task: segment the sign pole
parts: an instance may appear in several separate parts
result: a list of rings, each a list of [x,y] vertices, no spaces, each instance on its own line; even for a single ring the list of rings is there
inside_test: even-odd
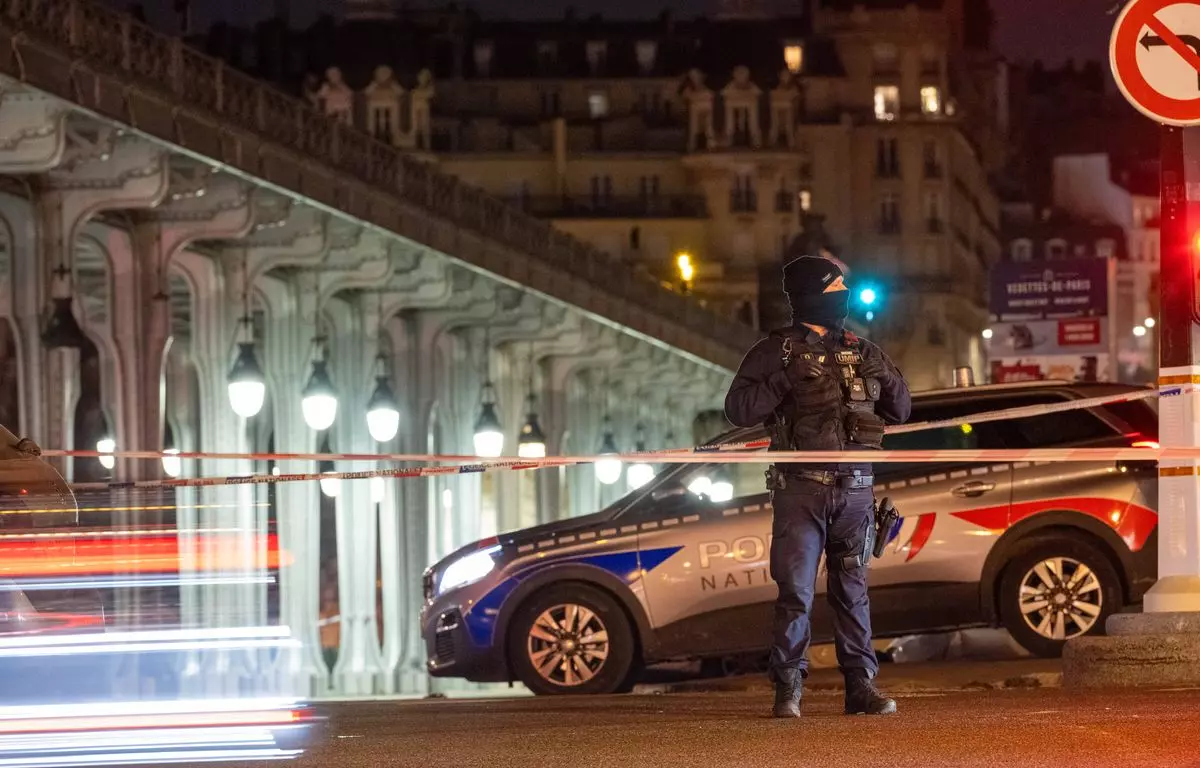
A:
[[[1200,429],[1196,387],[1200,382],[1200,361],[1196,360],[1194,310],[1197,255],[1192,229],[1197,222],[1189,222],[1188,190],[1200,181],[1200,129],[1164,125],[1161,130],[1161,157],[1160,190],[1161,212],[1160,310],[1158,325],[1160,344],[1159,399],[1160,441],[1163,447],[1200,447]],[[1144,610],[1149,613],[1200,611],[1200,479],[1197,459],[1160,461],[1159,477],[1158,580],[1145,597]]]
[[[1200,52],[1190,46],[1195,29],[1200,29],[1200,4],[1192,0],[1130,0],[1117,18],[1110,42],[1110,64],[1119,89],[1135,108],[1162,125],[1160,188],[1161,216],[1160,301],[1157,329],[1159,341],[1159,439],[1162,447],[1200,447],[1200,392],[1200,362],[1196,358],[1197,309],[1195,299],[1200,255],[1194,229],[1200,229],[1200,216],[1190,217],[1189,191],[1194,190],[1200,204],[1200,127],[1200,104]],[[1063,681],[1068,687],[1200,686],[1200,603],[1200,460],[1164,460],[1159,461],[1157,546],[1159,579],[1144,597],[1143,613],[1113,613],[1106,621],[1107,637],[1087,636],[1069,639],[1064,650]]]

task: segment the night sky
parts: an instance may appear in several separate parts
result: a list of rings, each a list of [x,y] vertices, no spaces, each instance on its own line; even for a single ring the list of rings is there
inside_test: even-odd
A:
[[[1108,36],[1121,0],[990,0],[997,18],[996,43],[1001,52],[1012,60],[1026,60],[1040,58],[1053,66],[1071,58],[1080,61],[1091,59],[1106,60]],[[689,17],[713,8],[712,0],[474,0],[471,4],[484,14],[520,17],[561,16],[567,6],[574,6],[580,15],[603,12],[608,18],[655,15],[665,6]],[[195,27],[202,29],[219,19],[249,24],[269,14],[279,4],[270,0],[193,0]],[[340,0],[290,0],[294,19],[301,24],[309,22],[321,11],[336,13],[341,6]],[[145,6],[159,9],[155,21],[169,23],[170,0],[149,1]],[[410,0],[411,7],[433,4]]]

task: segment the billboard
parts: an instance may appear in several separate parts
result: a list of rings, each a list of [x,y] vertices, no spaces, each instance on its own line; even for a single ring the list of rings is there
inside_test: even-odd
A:
[[[1100,354],[1108,352],[1108,323],[1099,316],[1056,320],[1034,320],[1015,322],[994,323],[990,326],[992,334],[987,343],[987,350],[990,358],[1021,356]]]
[[[994,383],[1007,383],[1044,380],[1085,381],[1091,382],[1112,380],[1109,354],[1104,353],[1088,355],[1051,355],[995,358],[991,359],[989,382]]]
[[[992,267],[990,285],[990,312],[998,320],[1106,316],[1108,307],[1108,268],[1106,259],[1087,258],[1081,259],[1031,262],[1000,262]]]

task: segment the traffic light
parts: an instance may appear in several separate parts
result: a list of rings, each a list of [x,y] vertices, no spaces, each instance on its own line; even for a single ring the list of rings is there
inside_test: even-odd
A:
[[[871,322],[880,310],[883,303],[883,290],[874,282],[861,282],[853,290],[853,308],[858,315],[864,318],[867,322]]]

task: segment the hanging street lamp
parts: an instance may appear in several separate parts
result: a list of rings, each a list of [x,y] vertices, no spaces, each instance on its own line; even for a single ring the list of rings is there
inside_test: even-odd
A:
[[[541,427],[536,409],[536,399],[531,393],[526,400],[526,420],[518,436],[518,456],[522,458],[536,459],[545,458],[546,454],[546,437]]]
[[[312,341],[317,353],[314,357],[310,376],[302,392],[302,410],[304,419],[309,428],[319,432],[329,429],[335,421],[338,407],[338,397],[328,372],[327,363],[324,357],[324,337],[317,337]]]
[[[653,466],[645,461],[640,461],[630,466],[626,475],[628,486],[631,491],[639,489],[654,479],[655,473]],[[644,425],[638,423],[637,430],[637,436],[636,451],[641,453],[646,451]]]
[[[101,466],[108,470],[112,470],[115,465],[115,457],[111,454],[115,451],[116,445],[115,441],[112,437],[106,436],[97,441],[95,450],[101,454],[98,459]]]
[[[483,385],[481,410],[475,425],[474,438],[474,446],[476,455],[483,458],[495,458],[503,455],[504,443],[503,428],[496,409],[494,388],[490,380]]]
[[[336,498],[340,492],[341,479],[336,477],[323,477],[319,482],[321,492],[326,496],[330,498]],[[318,465],[318,472],[323,475],[335,474],[335,466],[333,461],[329,460],[321,460]],[[327,434],[322,440],[319,449],[319,453],[328,454],[332,452]]]
[[[60,265],[55,271],[50,310],[46,314],[42,327],[41,338],[44,345],[49,349],[81,348],[87,346],[89,341],[76,319],[73,309],[73,299],[71,294],[70,271],[65,265]]]
[[[227,380],[227,388],[230,405],[235,414],[244,419],[251,419],[260,412],[264,404],[266,391],[265,378],[256,357],[254,341],[238,343],[239,351]]]
[[[368,430],[373,439],[380,443],[388,443],[397,436],[400,420],[399,407],[385,371],[386,361],[382,354],[377,357],[378,372],[376,379],[376,385],[368,403],[366,417]]]
[[[612,485],[619,481],[622,473],[623,466],[621,460],[614,458],[601,458],[595,464],[596,479],[603,485]],[[604,420],[604,433],[599,451],[600,456],[614,455],[619,453],[611,426],[611,421],[607,415]]]

